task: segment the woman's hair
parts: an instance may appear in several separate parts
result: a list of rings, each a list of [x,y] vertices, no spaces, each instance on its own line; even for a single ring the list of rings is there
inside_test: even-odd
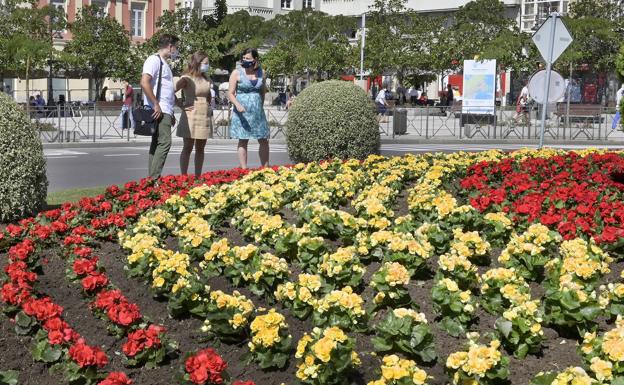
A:
[[[200,71],[201,62],[208,56],[203,52],[199,51],[191,55],[186,69],[185,68],[184,74],[189,75],[193,77],[201,77],[205,75]]]
[[[241,61],[245,55],[250,54],[254,58],[256,62],[254,68],[254,69],[258,69],[260,65],[259,62],[259,54],[257,49],[255,48],[246,48],[242,53],[240,57]]]

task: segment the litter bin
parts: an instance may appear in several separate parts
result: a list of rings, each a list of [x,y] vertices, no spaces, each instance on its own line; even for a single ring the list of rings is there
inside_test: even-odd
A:
[[[407,109],[403,108],[399,108],[394,110],[393,121],[393,131],[395,135],[405,135],[407,132]]]

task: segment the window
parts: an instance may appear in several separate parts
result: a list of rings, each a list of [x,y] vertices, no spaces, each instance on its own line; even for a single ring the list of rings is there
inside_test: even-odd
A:
[[[132,37],[144,37],[143,30],[144,30],[143,26],[145,17],[144,18],[145,12],[145,5],[142,3],[133,3],[130,10],[131,14],[131,25],[130,23],[131,29]]]
[[[303,8],[313,8],[313,0],[303,0]]]
[[[65,15],[66,10],[65,9],[65,0],[54,0],[52,1],[51,1],[50,5],[59,12],[59,14],[54,16],[52,20],[52,25],[54,25],[61,22],[63,16],[60,15]],[[55,28],[55,32],[63,32],[61,28]]]
[[[91,5],[96,6],[98,9],[99,7],[99,13],[103,15],[108,15],[108,0],[91,0]]]
[[[284,9],[292,9],[292,0],[281,0],[281,8]]]

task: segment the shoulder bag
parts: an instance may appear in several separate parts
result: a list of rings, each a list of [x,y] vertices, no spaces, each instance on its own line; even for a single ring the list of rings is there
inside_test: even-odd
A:
[[[153,117],[154,109],[148,105],[143,105],[132,110],[132,113],[135,124],[135,129],[134,131],[135,135],[148,136],[152,136],[158,132],[158,127],[160,120]],[[159,102],[160,98],[162,77],[162,67],[163,65],[162,60],[159,56],[160,64],[157,86],[156,98]]]

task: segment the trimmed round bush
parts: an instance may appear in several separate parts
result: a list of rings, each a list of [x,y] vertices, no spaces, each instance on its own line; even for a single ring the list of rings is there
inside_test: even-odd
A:
[[[369,155],[379,153],[380,139],[378,122],[374,105],[364,91],[353,83],[342,81],[327,81],[314,84],[299,94],[289,111],[289,115],[286,125],[286,137],[289,157],[296,162],[308,162],[334,158],[348,159],[350,158],[363,159]]]
[[[33,214],[43,207],[46,198],[48,182],[46,175],[46,167],[41,140],[37,131],[21,107],[3,93],[0,93],[0,222],[16,220]]]

